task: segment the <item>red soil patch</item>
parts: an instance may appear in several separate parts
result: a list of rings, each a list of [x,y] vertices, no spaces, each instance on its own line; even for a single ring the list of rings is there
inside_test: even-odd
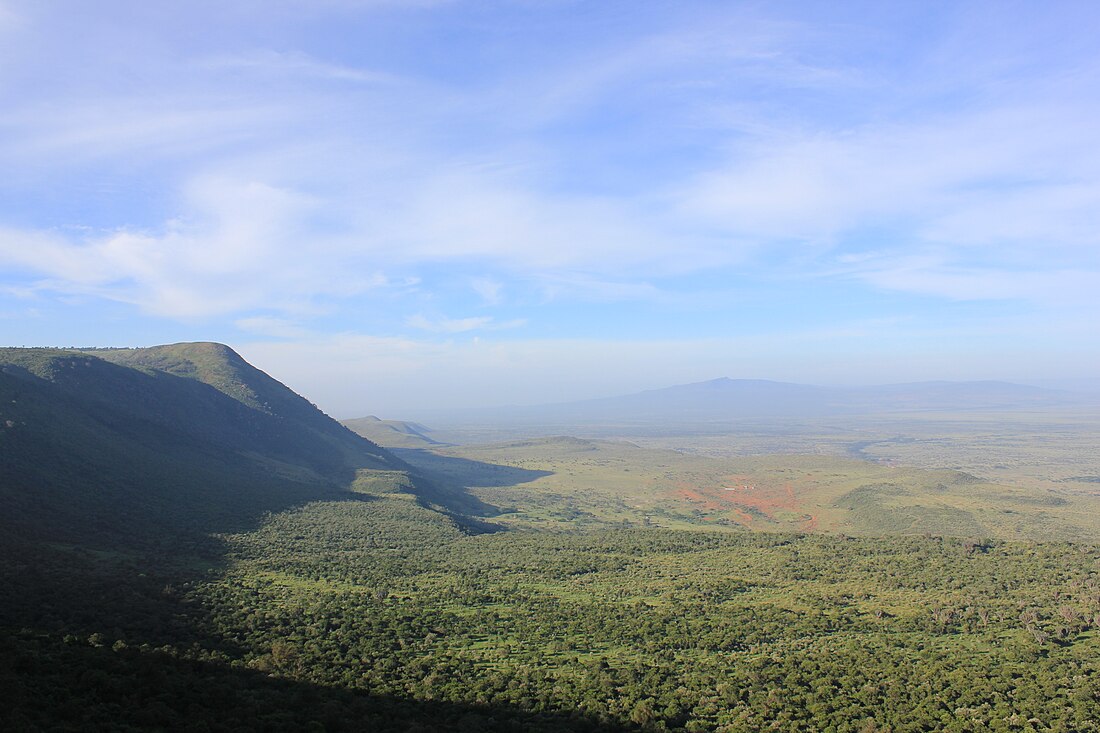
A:
[[[739,504],[752,507],[759,510],[770,517],[778,510],[799,511],[799,503],[790,484],[779,486],[756,483],[749,483],[747,488],[729,492],[723,492],[730,495]]]
[[[729,507],[724,506],[723,502],[717,501],[712,497],[704,494],[704,490],[698,490],[686,487],[680,484],[675,492],[675,496],[695,504],[699,505],[702,509],[710,511],[720,511]]]
[[[673,493],[680,499],[688,501],[704,511],[729,511],[732,517],[743,524],[751,523],[754,516],[744,509],[755,509],[773,520],[776,511],[800,512],[800,505],[791,484],[771,485],[760,482],[748,476],[727,476],[721,478],[722,484],[718,486],[701,486],[678,482]],[[801,528],[807,532],[817,528],[817,517],[811,516]]]
[[[752,516],[746,512],[738,508],[734,508],[733,512],[742,523],[747,524],[752,522]]]

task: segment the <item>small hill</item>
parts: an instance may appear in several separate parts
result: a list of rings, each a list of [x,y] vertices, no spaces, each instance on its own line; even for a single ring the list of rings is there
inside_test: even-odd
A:
[[[80,540],[189,531],[228,531],[259,514],[309,500],[346,494],[349,488],[378,487],[412,495],[424,503],[462,507],[463,496],[416,476],[408,465],[381,447],[340,425],[306,400],[220,344],[196,343],[137,349],[88,350],[0,349],[0,499],[6,511],[0,521],[9,531]]]
[[[343,425],[357,434],[387,448],[422,448],[447,445],[430,437],[431,429],[418,423],[396,420],[384,420],[374,416],[359,418],[341,421]]]

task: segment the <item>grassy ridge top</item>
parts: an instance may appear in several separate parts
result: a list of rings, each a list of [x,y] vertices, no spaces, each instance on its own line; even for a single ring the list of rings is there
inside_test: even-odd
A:
[[[129,349],[91,349],[83,351],[116,364],[139,369],[160,371],[202,382],[254,409],[290,417],[315,417],[320,411],[310,402],[246,361],[231,348],[223,344],[210,342],[194,342]]]
[[[400,470],[408,468],[373,442],[348,430],[319,410],[314,404],[246,361],[229,347],[219,343],[195,342],[131,349],[84,350],[111,363],[144,371],[169,374],[206,384],[251,409],[295,424],[297,428],[307,430],[330,447],[340,450],[345,462],[359,468],[396,469]],[[316,446],[303,446],[312,452]],[[306,458],[304,449],[299,457]]]
[[[270,412],[270,407],[258,392],[271,385],[257,384],[259,375],[268,376],[244,361],[235,351],[223,344],[208,342],[195,342],[129,349],[90,349],[84,351],[116,364],[140,369],[161,371],[203,382],[250,407]]]

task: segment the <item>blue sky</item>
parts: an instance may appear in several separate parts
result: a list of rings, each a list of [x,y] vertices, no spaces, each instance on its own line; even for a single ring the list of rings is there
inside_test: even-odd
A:
[[[338,417],[479,404],[531,403],[601,396],[724,376],[839,384],[945,379],[1074,380],[1100,375],[1100,8],[1090,2],[668,2],[276,0],[157,2],[0,0],[0,340],[11,345],[142,345],[189,340],[222,340]]]

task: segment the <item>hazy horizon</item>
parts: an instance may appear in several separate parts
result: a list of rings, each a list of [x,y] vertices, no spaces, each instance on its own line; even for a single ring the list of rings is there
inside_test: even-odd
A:
[[[1100,109],[1100,11],[1092,4],[925,3],[495,2],[156,3],[0,1],[0,344],[142,346],[183,341],[219,340],[337,417],[401,417],[417,409],[578,401],[725,377],[843,386],[939,380],[996,380],[1043,386],[1095,384],[1100,368],[1100,129],[1092,122]]]

